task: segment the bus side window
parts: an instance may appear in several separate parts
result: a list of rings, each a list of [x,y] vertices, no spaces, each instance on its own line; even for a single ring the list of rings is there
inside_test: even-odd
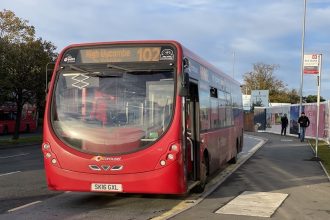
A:
[[[222,127],[225,127],[226,114],[225,105],[225,100],[219,99],[219,119],[220,123],[219,121],[220,125],[218,126]]]
[[[218,103],[218,99],[212,98],[211,99],[211,115],[210,113],[211,121],[211,128],[218,128],[219,126],[219,120]]]
[[[200,102],[200,116],[201,126],[201,130],[205,130],[210,129],[210,102],[209,91],[203,90],[201,90],[200,97],[201,95]]]

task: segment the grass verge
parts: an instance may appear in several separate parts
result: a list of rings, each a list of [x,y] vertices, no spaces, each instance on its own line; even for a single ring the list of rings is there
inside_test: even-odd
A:
[[[319,158],[320,158],[323,165],[327,171],[330,176],[330,146],[324,141],[320,141],[319,139],[318,144],[318,150],[317,154]],[[315,152],[315,148],[316,142],[314,139],[310,139],[309,142],[312,146]]]
[[[20,138],[16,140],[10,139],[12,138],[6,139],[1,139],[0,142],[0,146],[8,146],[24,144],[37,143],[41,143],[42,141],[42,136],[41,134],[39,135],[28,137],[20,137]]]

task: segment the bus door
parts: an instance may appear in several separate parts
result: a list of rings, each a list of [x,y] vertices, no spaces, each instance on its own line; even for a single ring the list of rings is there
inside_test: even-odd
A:
[[[189,82],[189,95],[186,100],[186,106],[185,110],[186,116],[186,132],[187,130],[186,139],[186,153],[185,151],[186,159],[186,165],[188,185],[191,187],[191,184],[199,179],[199,173],[200,149],[199,151],[200,144],[199,142],[200,138],[199,133],[200,135],[199,124],[199,102],[198,85],[193,82]]]

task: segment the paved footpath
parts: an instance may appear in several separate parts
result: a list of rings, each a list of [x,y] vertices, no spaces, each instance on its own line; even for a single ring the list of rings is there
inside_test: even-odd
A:
[[[180,220],[189,219],[205,219],[210,220],[214,219],[235,220],[269,219],[283,220],[287,219],[292,220],[303,220],[307,219],[320,220],[326,220],[330,219],[330,186],[329,177],[326,175],[319,162],[310,160],[314,154],[307,142],[301,143],[296,137],[282,136],[274,134],[264,133],[254,133],[255,136],[259,136],[268,139],[265,145],[258,150],[253,156],[234,173],[215,191],[196,206],[171,218]]]

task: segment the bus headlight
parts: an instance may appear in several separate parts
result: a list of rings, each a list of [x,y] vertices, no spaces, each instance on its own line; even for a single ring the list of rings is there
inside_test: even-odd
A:
[[[178,151],[179,148],[178,147],[176,144],[173,144],[172,146],[171,144],[170,151]]]

